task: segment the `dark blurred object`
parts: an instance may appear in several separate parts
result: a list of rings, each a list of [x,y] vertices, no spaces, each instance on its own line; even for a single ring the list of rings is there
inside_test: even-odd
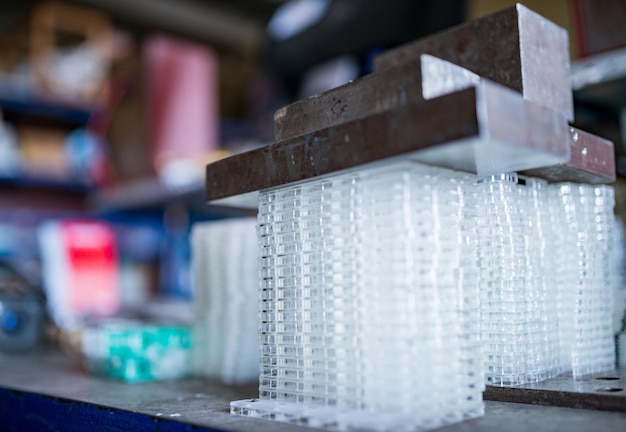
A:
[[[626,45],[626,1],[622,0],[571,0],[572,6],[572,11],[576,22],[577,32],[577,42],[579,46],[580,56],[584,57],[618,48]]]
[[[0,351],[10,353],[27,351],[36,347],[41,339],[43,320],[43,298],[38,288],[34,286],[12,265],[6,261],[0,260]]]
[[[106,137],[109,144],[109,154],[112,166],[112,176],[111,183],[124,184],[151,177],[155,175],[150,154],[149,130],[146,121],[146,87],[143,80],[146,72],[139,44],[131,34],[118,32],[116,39],[116,44],[118,48],[116,58],[112,65],[111,78],[111,97],[98,126],[100,134]]]
[[[349,54],[365,57],[373,50],[385,49],[461,23],[465,18],[465,0],[436,1],[432,0],[332,0],[323,16],[316,22],[290,37],[280,40],[271,40],[268,49],[268,58],[272,67],[287,83],[290,92],[296,92],[301,75],[310,67],[334,57]]]

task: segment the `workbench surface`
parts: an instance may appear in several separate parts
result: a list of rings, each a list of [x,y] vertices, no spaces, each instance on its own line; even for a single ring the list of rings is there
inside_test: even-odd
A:
[[[9,431],[36,430],[64,431],[107,430],[140,430],[199,431],[216,430],[239,431],[306,431],[311,429],[250,418],[230,416],[229,401],[258,396],[257,383],[244,386],[226,386],[201,379],[190,379],[171,382],[128,384],[91,375],[81,370],[79,362],[60,353],[48,350],[26,355],[0,355],[0,429]],[[500,431],[506,428],[507,432],[526,431],[626,431],[626,413],[487,401],[485,417],[439,429],[447,432]]]

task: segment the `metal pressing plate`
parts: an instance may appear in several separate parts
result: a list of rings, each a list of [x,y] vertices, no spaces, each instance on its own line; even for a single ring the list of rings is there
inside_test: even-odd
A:
[[[422,81],[420,59],[389,70],[364,76],[356,80],[327,91],[293,103],[277,110],[274,116],[274,123],[275,141],[281,141],[288,140],[296,137],[367,116],[379,112],[424,100],[422,93]]]
[[[519,4],[513,7],[381,54],[375,60],[375,72],[358,80],[282,108],[275,115],[276,144],[210,164],[206,172],[206,199],[211,202],[284,184],[291,183],[397,157],[404,157],[430,164],[475,173],[481,176],[513,171],[554,181],[574,181],[590,183],[605,183],[615,180],[615,161],[610,142],[567,126],[573,115],[567,34],[563,29]]]
[[[277,110],[274,117],[276,141],[282,141],[354,120],[379,112],[430,99],[480,83],[480,77],[467,69],[430,55],[423,55],[412,61],[391,69],[369,75],[327,91],[293,103]]]
[[[428,82],[438,84],[459,78],[466,79],[463,70],[503,85],[519,92],[528,100],[563,113],[568,120],[573,120],[573,101],[570,81],[568,39],[565,30],[523,6],[517,5],[500,12],[407,44],[375,57],[375,72],[347,84],[278,109],[275,115],[275,140],[281,141],[375,113],[431,97]],[[422,65],[424,55],[441,59],[454,64],[455,68],[446,68],[442,74],[435,74],[438,70]]]
[[[611,141],[605,139],[570,126],[568,134],[569,138],[571,158],[568,162],[547,167],[527,170],[520,173],[524,175],[543,178],[551,182],[559,182],[568,181],[595,184],[610,183],[616,181],[616,169],[614,149]]]
[[[617,369],[612,371],[587,376],[575,379],[568,375],[564,375],[538,383],[511,387],[498,387],[488,386],[484,394],[485,400],[529,404],[612,411],[626,412],[626,369]]]
[[[525,98],[538,104],[563,112],[569,121],[573,120],[573,102],[570,77],[568,41],[567,31],[522,5],[518,4],[494,14],[471,21],[423,39],[411,42],[381,54],[374,59],[374,67],[375,73],[385,70],[395,68],[417,59],[423,54],[429,54],[451,62],[469,70],[483,77],[521,92]]]
[[[246,193],[319,176],[411,152],[445,142],[478,137],[480,128],[476,108],[476,90],[470,89],[422,103],[415,103],[393,110],[386,111],[303,135],[221,160],[207,166],[206,173],[206,197],[208,201]]]
[[[395,157],[406,157],[440,166],[487,175],[563,163],[570,159],[569,148],[562,143],[567,142],[567,122],[561,113],[526,101],[516,92],[502,86],[483,80],[480,85],[458,91],[425,101],[417,102],[309,133],[262,148],[221,160],[206,167],[206,199],[210,201],[307,179]]]

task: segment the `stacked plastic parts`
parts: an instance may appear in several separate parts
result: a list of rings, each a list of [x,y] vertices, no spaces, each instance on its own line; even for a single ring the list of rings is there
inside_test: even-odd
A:
[[[613,333],[613,298],[611,275],[612,258],[611,254],[612,240],[615,223],[613,211],[614,203],[614,192],[612,187],[577,184],[564,184],[554,187],[552,200],[557,202],[554,224],[554,236],[558,249],[557,278],[559,322],[559,334],[565,371],[571,371],[575,377],[612,369],[615,365],[615,341]]]
[[[568,126],[573,116],[566,32],[521,5],[384,53],[375,59],[375,72],[356,81],[283,108],[276,113],[276,144],[217,162],[207,168],[207,198],[213,200],[259,190],[258,238],[260,245],[260,326],[261,370],[259,399],[231,402],[231,413],[328,429],[389,431],[428,429],[482,415],[484,383],[501,386],[537,382],[570,371],[576,376],[610,368],[613,363],[609,258],[613,203],[612,188],[594,185],[615,180],[613,144]]]
[[[505,386],[537,382],[568,372],[578,376],[611,369],[615,362],[612,322],[611,259],[611,233],[614,222],[613,214],[614,200],[612,187],[565,183],[548,185],[545,181],[508,174],[484,179],[477,184],[482,202],[477,220],[480,264],[481,330],[487,384]]]
[[[261,246],[261,364],[260,401],[233,403],[234,411],[269,418],[280,418],[300,424],[341,429],[382,428],[386,430],[409,430],[435,427],[482,415],[482,380],[478,321],[476,245],[473,223],[476,205],[471,186],[472,176],[411,162],[397,162],[262,192],[259,213],[259,230]]]
[[[554,240],[550,230],[547,184],[534,179],[525,179],[521,185],[517,175],[504,175],[490,177],[479,184],[480,196],[482,200],[481,217],[478,221],[479,242],[481,309],[481,327],[487,385],[513,385],[539,381],[556,376],[559,372],[559,350],[556,302],[556,291],[552,276],[557,267],[546,265],[558,249],[553,247]]]
[[[225,383],[238,383],[255,381],[259,374],[258,351],[258,283],[257,272],[258,250],[255,231],[256,221],[252,217],[243,219],[197,223],[193,227],[191,236],[193,257],[192,264],[195,293],[193,331],[195,344],[192,355],[192,369],[195,374],[219,380]]]
[[[479,179],[475,176],[413,162],[397,162],[263,191],[259,211],[259,239],[261,247],[261,363],[260,400],[232,402],[233,413],[333,429],[411,430],[428,429],[481,415],[483,385],[513,385],[541,381],[569,371],[576,376],[611,369],[615,361],[611,322],[610,253],[613,200],[611,187],[565,183],[550,185],[541,180],[510,174]],[[437,387],[437,398],[429,390]]]

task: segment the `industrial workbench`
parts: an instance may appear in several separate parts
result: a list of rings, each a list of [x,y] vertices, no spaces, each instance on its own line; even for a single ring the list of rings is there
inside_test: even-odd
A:
[[[245,386],[228,386],[196,378],[169,382],[128,384],[91,375],[82,370],[78,361],[53,350],[45,350],[27,355],[0,355],[0,430],[7,431],[45,430],[54,431],[122,431],[126,430],[197,431],[221,430],[234,431],[304,431],[312,429],[245,417],[230,416],[229,401],[254,397],[258,394],[256,382]],[[562,378],[543,384],[533,390],[521,388],[503,389],[489,388],[485,397],[507,400],[525,400],[528,404],[493,401],[486,401],[486,413],[484,417],[439,429],[443,431],[529,431],[626,431],[626,390],[606,391],[626,387],[626,372],[621,370],[612,373],[577,381]],[[593,406],[594,402],[598,408],[621,409],[621,412],[539,405],[535,403],[577,406]]]

